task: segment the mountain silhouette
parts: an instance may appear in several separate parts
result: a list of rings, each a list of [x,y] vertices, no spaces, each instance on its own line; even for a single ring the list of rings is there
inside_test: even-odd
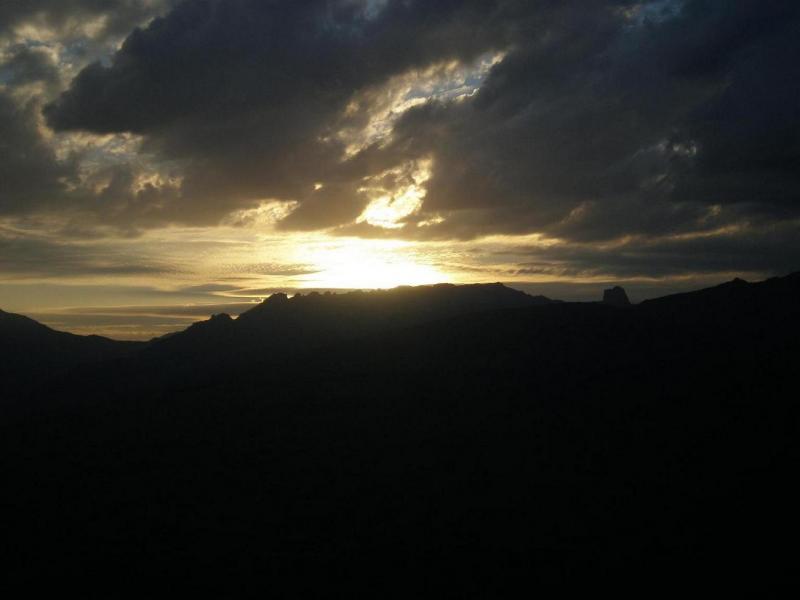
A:
[[[621,307],[625,307],[631,304],[625,291],[622,287],[616,286],[604,291],[603,302],[604,304]]]
[[[170,381],[173,385],[197,385],[233,371],[246,370],[248,365],[273,360],[283,360],[294,355],[333,346],[357,339],[466,314],[547,305],[554,302],[543,296],[532,296],[499,284],[452,285],[440,284],[431,286],[401,287],[389,290],[361,291],[339,294],[298,294],[291,298],[281,293],[274,294],[236,319],[224,314],[217,315],[206,321],[195,323],[184,331],[153,341],[128,367],[137,371],[147,370],[158,374],[150,383]]]
[[[800,355],[800,274],[753,283],[738,280],[708,289],[647,301],[623,310],[601,303],[565,303],[529,296],[502,286],[435,286],[337,295],[273,296],[236,319],[222,314],[150,344],[120,347],[104,359],[45,374],[2,407],[0,442],[14,523],[4,532],[16,571],[29,577],[67,575],[101,567],[123,583],[135,572],[174,582],[202,572],[230,582],[264,574],[292,578],[299,594],[319,592],[335,580],[366,591],[370,576],[385,580],[396,569],[423,572],[457,596],[491,595],[498,582],[568,580],[576,573],[633,578],[719,581],[733,573],[759,581],[794,572],[793,556],[782,548],[798,532],[793,474],[797,463],[797,386],[794,374]],[[56,333],[24,320],[31,336]]]
[[[94,335],[82,336],[56,331],[27,317],[0,310],[0,389],[4,388],[7,394],[21,386],[30,385],[32,380],[39,381],[54,374],[85,364],[91,364],[110,359],[128,355],[144,345],[134,342],[120,342]]]
[[[219,315],[204,323],[197,324],[181,335],[172,336],[161,345],[177,347],[183,344],[196,344],[199,338],[234,335],[238,342],[260,345],[262,351],[269,351],[270,345],[279,339],[282,351],[310,344],[325,345],[366,335],[470,313],[551,304],[551,300],[542,296],[531,296],[500,284],[482,284],[458,286],[446,284],[432,286],[402,287],[390,290],[362,291],[340,294],[298,294],[291,298],[281,293],[275,294],[234,320]]]

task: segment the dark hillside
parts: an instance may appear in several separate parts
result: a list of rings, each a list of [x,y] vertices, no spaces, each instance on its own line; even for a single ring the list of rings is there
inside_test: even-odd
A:
[[[398,318],[366,322],[358,335],[335,335],[301,343],[277,336],[264,343],[265,352],[206,378],[165,380],[147,370],[127,385],[116,377],[150,364],[141,358],[117,360],[102,378],[80,369],[58,385],[74,395],[54,406],[45,396],[27,415],[9,414],[2,449],[9,462],[17,558],[30,567],[48,559],[56,572],[70,574],[103,565],[123,581],[136,582],[135,572],[169,581],[202,571],[208,577],[243,580],[265,573],[309,593],[333,584],[362,590],[399,572],[423,572],[461,596],[499,590],[497,580],[537,581],[611,577],[688,582],[699,576],[712,583],[735,572],[741,580],[783,579],[794,573],[792,557],[783,548],[798,533],[793,475],[797,462],[795,369],[800,353],[800,322],[797,311],[797,275],[755,284],[735,282],[704,291],[621,308],[601,304],[535,303],[426,319]],[[258,318],[270,323],[270,331],[296,331],[290,307],[310,308],[327,298],[273,299],[242,321],[218,317],[184,333],[199,345],[212,338],[222,351],[239,339],[235,324]],[[353,298],[330,310],[328,318],[340,319]],[[141,380],[152,376],[160,382],[142,393]]]

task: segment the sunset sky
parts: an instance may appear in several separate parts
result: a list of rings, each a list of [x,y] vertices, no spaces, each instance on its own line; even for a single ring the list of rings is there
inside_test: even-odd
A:
[[[275,291],[371,288],[435,283],[502,282],[526,291],[568,300],[597,300],[608,283],[623,284],[634,301],[741,277],[759,279],[800,269],[800,1],[758,0],[549,1],[540,0],[0,0],[0,309],[29,315],[59,329],[144,340],[221,311],[237,314]]]

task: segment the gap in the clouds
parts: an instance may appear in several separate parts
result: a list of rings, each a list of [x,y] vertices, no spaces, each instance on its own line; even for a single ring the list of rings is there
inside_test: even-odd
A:
[[[492,68],[504,59],[505,53],[491,50],[469,63],[449,61],[429,66],[425,69],[415,69],[393,78],[379,86],[358,92],[348,106],[336,136],[345,148],[345,158],[349,160],[373,145],[384,146],[391,141],[395,123],[408,111],[430,102],[457,102],[472,96],[479,90]],[[366,177],[358,192],[366,196],[367,204],[355,223],[386,229],[401,229],[406,226],[406,220],[421,211],[426,194],[425,183],[432,177],[433,159],[426,155]],[[386,186],[386,180],[394,181],[394,186]],[[427,221],[416,224],[422,227],[431,223]],[[321,189],[325,183],[315,185],[315,190]]]
[[[389,170],[374,177],[370,177],[358,191],[368,196],[371,200],[356,222],[387,229],[402,229],[405,225],[404,220],[418,213],[422,206],[426,194],[425,183],[431,178],[433,161],[429,158],[411,161],[401,167]],[[397,182],[399,178],[399,185],[389,190],[380,183],[391,175]]]
[[[346,109],[335,138],[345,146],[345,157],[350,158],[374,144],[382,145],[390,141],[393,128],[398,119],[411,109],[433,101],[446,102],[455,102],[471,97],[480,89],[492,68],[503,60],[507,53],[500,51],[489,51],[468,63],[451,60],[431,65],[423,69],[414,69],[393,77],[379,85],[362,90],[355,94]]]

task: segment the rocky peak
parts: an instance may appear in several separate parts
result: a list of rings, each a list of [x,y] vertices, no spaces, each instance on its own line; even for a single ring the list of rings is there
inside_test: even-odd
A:
[[[269,305],[277,305],[286,303],[289,299],[286,293],[274,293],[267,298],[262,304]]]
[[[631,304],[624,289],[618,285],[612,288],[604,290],[603,299],[603,304],[620,307],[630,306]]]

